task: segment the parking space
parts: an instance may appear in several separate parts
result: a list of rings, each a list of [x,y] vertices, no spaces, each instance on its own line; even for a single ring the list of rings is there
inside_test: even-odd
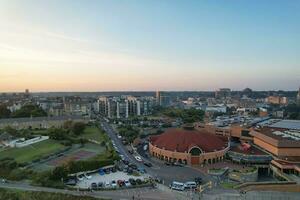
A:
[[[128,174],[123,172],[118,171],[113,173],[101,175],[98,173],[89,174],[89,178],[84,177],[83,180],[79,180],[77,183],[76,187],[84,189],[88,189],[91,188],[93,183],[98,185],[97,186],[97,188],[100,182],[101,187],[106,188],[117,187],[119,186],[115,186],[112,184],[114,180],[117,185],[118,181],[118,180],[127,181],[131,179],[138,180],[136,179],[140,179],[142,181],[149,177],[146,175],[137,176],[129,175]]]

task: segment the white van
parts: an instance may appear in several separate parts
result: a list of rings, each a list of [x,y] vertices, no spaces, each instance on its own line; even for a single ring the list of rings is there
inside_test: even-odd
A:
[[[182,191],[185,189],[185,184],[180,182],[173,181],[171,185],[170,186],[171,189]]]
[[[197,186],[196,182],[192,181],[188,181],[190,182],[186,182],[184,185],[185,189],[195,189]]]

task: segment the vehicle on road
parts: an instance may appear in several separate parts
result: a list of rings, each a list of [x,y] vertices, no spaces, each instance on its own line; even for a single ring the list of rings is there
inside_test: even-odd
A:
[[[120,135],[116,136],[120,139],[122,139],[122,136]]]
[[[101,188],[105,185],[104,184],[103,182],[98,182],[98,187]]]
[[[138,162],[142,162],[143,161],[140,156],[135,156],[135,158]]]
[[[183,191],[185,188],[185,184],[180,182],[173,181],[172,184],[171,183],[169,187],[174,190],[176,190]]]
[[[193,180],[199,185],[202,184],[202,178],[201,177],[197,177]]]
[[[152,167],[152,164],[149,162],[144,162],[144,165],[148,167]]]
[[[195,189],[197,186],[196,182],[192,181],[188,181],[190,182],[186,182],[184,185],[185,189]]]

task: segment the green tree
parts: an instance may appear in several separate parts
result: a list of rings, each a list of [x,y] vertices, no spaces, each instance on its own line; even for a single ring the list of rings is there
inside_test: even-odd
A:
[[[11,114],[11,111],[8,109],[7,109],[6,105],[2,104],[1,106],[0,104],[0,118],[9,118]]]
[[[79,135],[82,134],[86,126],[85,123],[81,122],[75,122],[74,124],[73,122],[72,131],[75,135]]]

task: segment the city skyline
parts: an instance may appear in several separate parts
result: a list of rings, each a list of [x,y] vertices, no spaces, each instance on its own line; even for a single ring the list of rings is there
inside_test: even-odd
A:
[[[0,85],[0,92],[20,92],[28,88],[33,92],[72,91],[152,91],[160,90],[175,91],[212,91],[224,87],[234,90],[241,90],[247,87],[257,90],[297,90],[300,85],[300,68],[299,64],[300,36],[300,1],[254,1],[248,2],[226,1],[192,1],[188,2],[172,1],[67,1],[32,1],[5,0],[0,2]]]

